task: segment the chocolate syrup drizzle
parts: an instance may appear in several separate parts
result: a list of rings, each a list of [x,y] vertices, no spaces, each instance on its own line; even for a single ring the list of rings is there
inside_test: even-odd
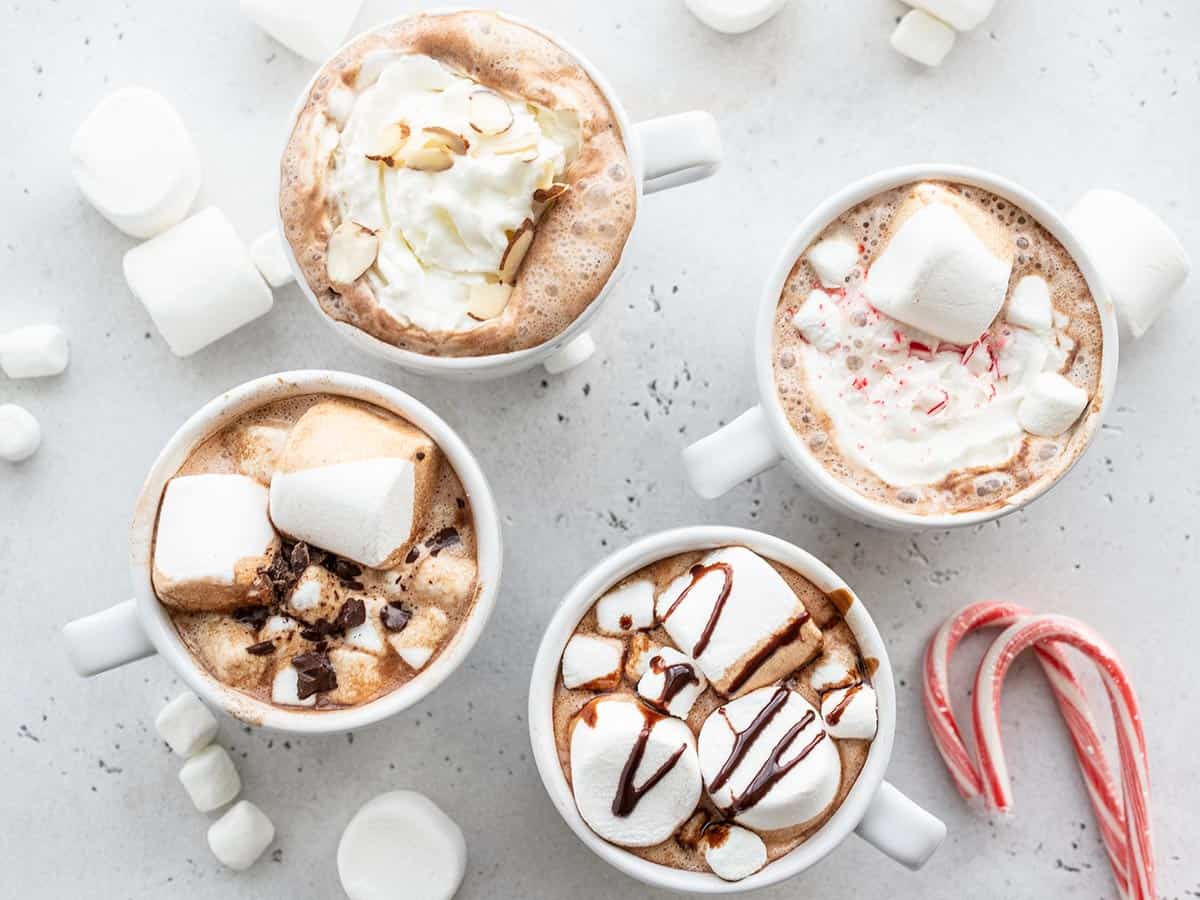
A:
[[[733,572],[731,564],[718,562],[706,566],[696,565],[691,568],[692,581],[677,597],[662,617],[664,622],[672,615],[688,594],[704,576],[714,571],[722,571],[724,582],[707,622],[691,652],[692,658],[698,658],[708,646],[731,592],[733,584]]]
[[[645,748],[654,724],[662,717],[643,707],[644,724],[638,737],[623,768],[611,808],[613,816],[626,817],[633,812],[641,798],[669,773],[686,750],[686,744],[682,744],[640,787],[635,787],[633,781],[644,754]]]
[[[665,708],[688,684],[699,684],[699,678],[692,666],[688,663],[677,663],[667,666],[660,655],[655,655],[650,661],[650,668],[656,673],[663,675],[663,687],[657,703]]]
[[[849,704],[853,698],[863,687],[862,683],[858,683],[849,688],[836,706],[830,712],[825,718],[828,724],[836,726],[844,714]]]

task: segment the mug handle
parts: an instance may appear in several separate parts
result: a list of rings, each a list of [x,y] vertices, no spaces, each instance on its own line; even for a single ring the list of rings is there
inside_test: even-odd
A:
[[[643,193],[647,195],[707,178],[716,173],[722,160],[722,147],[716,120],[707,112],[691,111],[648,120],[635,125],[643,155]]]
[[[947,833],[946,824],[918,805],[885,780],[880,786],[856,829],[856,834],[882,852],[914,871],[922,867],[942,843]]]
[[[683,452],[683,460],[688,480],[695,491],[704,499],[713,499],[722,495],[738,484],[778,464],[782,459],[774,441],[761,406],[754,406],[720,429],[687,447]]]
[[[138,620],[135,600],[131,599],[99,612],[67,623],[62,630],[69,660],[79,676],[89,677],[146,657],[154,654],[157,650],[150,641]]]

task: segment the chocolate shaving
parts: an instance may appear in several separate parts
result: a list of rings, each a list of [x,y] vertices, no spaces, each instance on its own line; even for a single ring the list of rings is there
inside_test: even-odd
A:
[[[259,656],[264,656],[275,652],[276,647],[273,641],[267,640],[251,645],[246,648],[246,652],[252,655]]]
[[[291,663],[298,673],[297,686],[298,699],[303,700],[317,693],[334,690],[337,686],[336,674],[328,657],[321,652],[310,652],[293,657]]]
[[[390,603],[382,609],[380,619],[386,631],[397,633],[405,629],[412,617],[412,612],[400,604]]]
[[[405,564],[413,564],[420,556],[420,551],[419,547],[414,546],[405,557]]]
[[[447,547],[459,544],[461,540],[459,533],[452,525],[441,530],[428,540],[425,545],[432,556],[437,556],[439,552]]]
[[[248,605],[234,609],[231,616],[239,622],[250,627],[256,632],[261,629],[269,617],[270,611],[268,607],[263,605]]]
[[[332,625],[332,631],[344,631],[358,626],[364,623],[366,619],[366,610],[364,602],[361,598],[350,598],[343,604]]]

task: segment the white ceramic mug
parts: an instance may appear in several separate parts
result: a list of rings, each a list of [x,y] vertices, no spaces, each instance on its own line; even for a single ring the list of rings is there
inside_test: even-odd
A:
[[[88,677],[158,652],[201,699],[250,724],[296,733],[334,733],[358,728],[391,716],[415,704],[445,680],[461,664],[479,638],[493,610],[499,590],[502,556],[500,520],[492,493],[478,462],[459,436],[435,413],[406,393],[373,380],[341,372],[311,370],[270,375],[245,383],[219,396],[190,417],[165,445],[152,467],[137,499],[129,539],[133,599],[65,625],[63,633],[69,658],[77,673]],[[471,504],[476,532],[478,576],[481,587],[473,609],[443,651],[414,679],[370,702],[349,708],[327,711],[290,710],[260,701],[223,684],[204,669],[184,644],[152,586],[152,545],[159,504],[167,483],[198,444],[245,413],[274,401],[314,393],[338,395],[364,401],[399,415],[427,433],[441,449],[461,481]]]
[[[755,326],[753,360],[760,402],[724,427],[683,450],[684,465],[692,487],[705,499],[720,496],[742,481],[782,463],[801,485],[832,507],[866,524],[898,530],[918,530],[971,525],[998,518],[1031,503],[1059,481],[1083,453],[1052,478],[1040,479],[997,506],[957,513],[920,515],[865,497],[832,474],[809,450],[790,425],[776,389],[772,367],[774,316],[784,284],[797,259],[826,226],[852,207],[880,193],[911,182],[929,179],[959,182],[979,187],[1010,201],[1027,212],[1062,244],[1081,270],[1099,310],[1102,329],[1103,356],[1097,391],[1100,403],[1079,426],[1088,445],[1097,433],[1114,391],[1118,358],[1118,332],[1113,304],[1092,260],[1067,224],[1043,200],[1002,177],[973,168],[944,164],[922,164],[884,170],[847,186],[813,210],[787,240],[764,284]]]
[[[621,871],[649,885],[678,891],[710,894],[738,892],[772,885],[810,868],[853,832],[912,870],[922,866],[945,838],[946,826],[883,779],[893,747],[896,716],[895,688],[892,670],[882,638],[863,603],[856,596],[845,616],[864,657],[879,660],[872,683],[878,697],[878,729],[859,777],[834,815],[810,838],[757,873],[738,882],[726,882],[714,874],[686,871],[650,862],[600,838],[583,822],[559,760],[554,733],[552,707],[563,649],[582,617],[596,600],[613,585],[648,564],[681,553],[739,544],[793,569],[826,593],[851,589],[832,570],[805,551],[776,537],[746,529],[718,526],[697,526],[664,531],[641,539],[593,567],[568,592],[548,624],[533,667],[529,700],[529,726],[534,758],[548,794],[567,824],[592,851]]]
[[[586,328],[623,273],[640,216],[643,196],[714,175],[723,157],[715,118],[706,112],[694,111],[661,117],[633,124],[611,86],[597,68],[569,44],[541,28],[504,14],[505,19],[539,32],[570,55],[585,70],[611,106],[625,143],[637,186],[637,216],[618,263],[601,292],[563,332],[541,345],[513,352],[469,357],[435,357],[396,347],[346,323],[326,315],[296,263],[277,208],[278,242],[292,269],[292,275],[311,304],[333,329],[358,349],[418,374],[461,380],[485,380],[515,374],[541,364],[551,375],[561,373],[589,359],[596,347]],[[313,85],[311,81],[301,94],[287,128],[285,148]],[[463,10],[422,11],[420,15],[444,15]]]

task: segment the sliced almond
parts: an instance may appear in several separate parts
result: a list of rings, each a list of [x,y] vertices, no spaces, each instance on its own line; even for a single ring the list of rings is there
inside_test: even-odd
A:
[[[527,218],[512,235],[501,259],[499,277],[504,284],[514,284],[517,274],[534,238],[534,223]]]
[[[428,139],[425,144],[426,147],[435,146],[442,146],[457,155],[463,155],[467,153],[470,145],[465,137],[446,128],[432,126],[423,129],[423,133]]]
[[[385,127],[365,148],[367,158],[374,161],[383,162],[389,166],[395,166],[399,154],[412,131],[405,122],[396,122]]]
[[[514,115],[507,101],[497,93],[489,90],[477,90],[468,96],[468,122],[475,131],[485,135],[497,135],[505,132],[513,125]]]
[[[497,155],[517,155],[519,154],[528,156],[531,152],[536,159],[537,151],[537,139],[533,136],[529,136],[523,138],[515,139],[506,144],[492,148],[492,152]]]
[[[484,321],[498,316],[505,309],[514,288],[508,284],[495,284],[487,283],[471,285],[469,295],[468,316],[478,321]]]
[[[448,170],[453,164],[453,157],[449,149],[442,145],[435,145],[422,147],[406,154],[403,161],[406,167],[419,171],[432,172],[438,172]]]
[[[327,247],[326,268],[331,283],[336,286],[343,286],[352,284],[372,266],[377,258],[379,247],[379,238],[375,232],[356,222],[350,221],[341,223],[331,234]]]
[[[554,183],[546,189],[538,189],[533,192],[533,201],[538,204],[547,205],[551,204],[569,190],[569,184],[563,183]]]

